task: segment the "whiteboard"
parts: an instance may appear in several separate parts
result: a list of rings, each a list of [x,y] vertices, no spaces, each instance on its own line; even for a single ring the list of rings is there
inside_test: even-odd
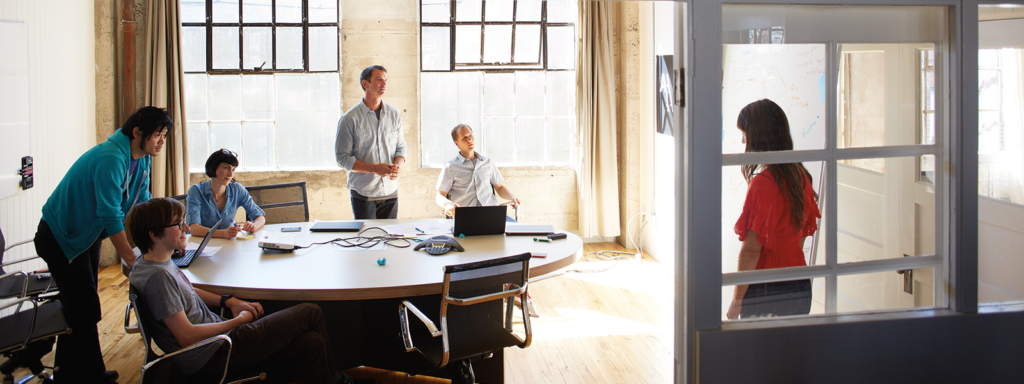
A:
[[[825,144],[826,56],[826,44],[724,44],[723,48],[722,137],[724,154],[744,153],[745,146],[741,141],[742,136],[736,125],[736,119],[741,109],[751,102],[768,98],[784,109],[789,122],[795,150],[809,150],[824,149]],[[722,261],[723,273],[736,272],[740,243],[733,227],[742,210],[747,188],[746,182],[737,166],[723,167],[722,182]],[[813,188],[820,194],[823,162],[805,162],[805,166],[813,177]],[[812,240],[808,239],[805,243],[805,255],[809,255]]]
[[[29,78],[28,31],[26,23],[0,22],[0,139],[0,198],[8,197],[22,191],[19,185],[20,177],[17,171],[21,166],[21,157],[29,155],[31,133],[29,121]]]

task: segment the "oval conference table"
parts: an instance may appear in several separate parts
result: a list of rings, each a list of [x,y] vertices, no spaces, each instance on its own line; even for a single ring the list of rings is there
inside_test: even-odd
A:
[[[447,378],[445,370],[435,371],[419,353],[406,353],[399,336],[398,302],[409,299],[437,323],[439,312],[428,308],[439,308],[444,266],[467,263],[525,253],[546,253],[546,258],[535,257],[530,260],[530,277],[541,276],[570,265],[582,256],[582,240],[576,235],[563,231],[568,237],[547,243],[534,241],[535,236],[488,235],[456,238],[466,251],[452,250],[440,257],[413,250],[417,242],[410,241],[407,249],[389,245],[380,250],[346,248],[332,244],[312,245],[340,238],[355,237],[359,232],[309,232],[313,222],[265,225],[251,240],[212,239],[206,247],[221,247],[210,257],[199,257],[183,272],[195,286],[219,295],[228,294],[246,300],[260,302],[269,313],[302,302],[316,302],[323,310],[328,323],[330,340],[339,369],[364,366]],[[496,351],[492,358],[472,363],[479,383],[504,383],[503,351]],[[292,234],[298,246],[309,247],[288,252],[260,249],[258,243],[264,234]],[[452,219],[399,219],[395,220],[363,220],[363,229],[394,224],[431,222],[436,227],[450,227]],[[376,229],[365,232],[364,236],[378,236],[386,233]],[[280,232],[287,227],[300,227],[299,232]],[[203,239],[193,235],[189,242],[199,242]],[[386,258],[385,265],[378,265],[377,259]],[[420,235],[418,239],[427,239],[430,235]],[[391,244],[405,244],[403,240]]]

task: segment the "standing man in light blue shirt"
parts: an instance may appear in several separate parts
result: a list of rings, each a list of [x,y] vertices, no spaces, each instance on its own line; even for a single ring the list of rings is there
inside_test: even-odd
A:
[[[436,203],[443,208],[447,216],[454,216],[454,208],[461,206],[491,206],[499,204],[495,194],[509,201],[513,207],[518,207],[520,201],[508,188],[503,185],[504,180],[494,162],[489,158],[475,152],[475,141],[472,128],[464,124],[460,124],[453,128],[451,135],[460,152],[457,156],[446,163],[441,173],[436,187],[438,194],[435,198]],[[515,221],[508,217],[508,221]],[[451,199],[446,197],[450,194]]]
[[[401,115],[397,109],[381,100],[387,88],[387,70],[378,64],[363,69],[360,78],[360,83],[365,93],[363,100],[345,113],[339,121],[336,142],[336,160],[348,173],[347,186],[350,190],[354,219],[396,219],[398,210],[398,177],[405,162],[406,144],[403,132]]]

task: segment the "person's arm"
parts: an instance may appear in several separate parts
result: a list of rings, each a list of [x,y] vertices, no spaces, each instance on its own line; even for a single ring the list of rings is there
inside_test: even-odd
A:
[[[406,161],[404,156],[396,156],[393,160],[393,170],[389,177],[392,180],[397,180],[400,174],[401,168],[405,163]]]
[[[136,260],[136,257],[127,240],[127,236],[124,230],[109,237],[115,249],[118,256],[126,262],[129,270],[134,264]]]
[[[254,233],[260,229],[264,226],[266,221],[265,216],[261,215],[256,218],[256,219],[252,221],[248,221],[243,225],[241,229],[250,233]]]
[[[511,206],[512,205],[515,209],[521,202],[509,189],[502,184],[493,185],[495,192],[501,197],[512,202]]]
[[[232,297],[225,302],[225,306],[232,310],[232,314],[237,317],[239,315],[244,311],[249,311],[257,319],[264,314],[261,304],[257,302],[248,302]],[[209,307],[219,307],[221,296],[198,288],[193,288],[202,301]]]
[[[743,241],[741,247],[738,260],[737,271],[745,271],[754,270],[757,265],[762,247],[758,240],[758,234],[754,231],[748,228],[746,236]],[[727,319],[737,319],[742,309],[742,300],[747,290],[748,285],[735,285],[733,298],[727,313]]]
[[[237,204],[244,208],[247,217],[256,219],[251,221],[247,221],[242,225],[241,229],[250,233],[254,233],[264,226],[266,220],[264,216],[265,212],[256,204],[246,189],[238,183],[231,183],[231,187],[235,188],[234,195],[238,197],[234,198],[241,203]]]
[[[373,173],[383,177],[389,177],[393,171],[392,165],[381,163],[378,164],[366,163],[355,159],[353,164],[349,171],[357,173]]]
[[[240,228],[231,226],[226,229],[218,230],[214,230],[215,232],[213,236],[217,238],[223,238],[228,239],[235,238]],[[196,223],[189,226],[189,230],[193,236],[205,237],[206,235],[211,229],[200,224]]]
[[[179,311],[163,319],[164,323],[170,331],[180,346],[185,347],[200,341],[223,333],[255,320],[254,315],[248,311],[244,311],[230,320],[222,322],[195,325],[190,322],[183,311]]]
[[[354,152],[354,146],[355,144],[353,134],[355,128],[353,120],[345,115],[339,121],[337,131],[335,147],[336,160],[339,166],[350,172],[359,173],[374,173],[383,177],[388,176],[392,171],[391,165],[385,164],[373,164],[364,162],[356,159]]]
[[[454,217],[454,209],[460,205],[453,202],[447,198],[447,191],[437,190],[438,194],[435,198],[435,202],[444,209],[445,214],[450,217]]]

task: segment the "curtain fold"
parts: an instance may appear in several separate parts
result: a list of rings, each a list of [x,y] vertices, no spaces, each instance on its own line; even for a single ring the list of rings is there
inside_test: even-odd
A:
[[[184,194],[188,186],[187,131],[184,117],[183,82],[183,72],[181,64],[179,8],[178,0],[152,0],[148,5],[146,27],[145,105],[166,108],[174,124],[174,129],[168,133],[161,155],[154,157],[151,176],[151,190],[154,197],[163,197]]]
[[[576,103],[578,152],[577,181],[579,208],[579,228],[581,237],[605,236],[612,237],[620,235],[618,166],[617,119],[615,87],[615,70],[613,32],[618,6],[615,2],[580,1],[579,6],[579,32],[577,63],[577,96]]]

